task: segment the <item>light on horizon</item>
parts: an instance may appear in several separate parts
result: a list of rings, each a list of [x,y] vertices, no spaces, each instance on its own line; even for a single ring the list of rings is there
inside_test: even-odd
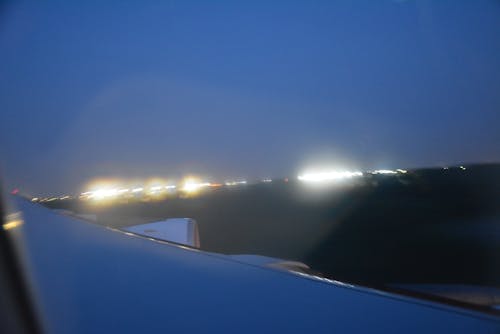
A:
[[[198,192],[201,188],[205,187],[209,187],[211,184],[207,182],[200,182],[198,179],[194,178],[186,178],[183,183],[182,190],[188,193],[193,194]]]
[[[247,184],[247,181],[245,180],[241,180],[243,181],[229,181],[225,182],[226,187],[227,186],[231,186],[242,185]]]
[[[381,169],[383,170],[377,170],[370,172],[373,174],[397,174],[397,171],[385,169]]]
[[[329,182],[342,180],[346,179],[350,179],[355,177],[359,177],[363,175],[363,173],[359,171],[325,171],[323,172],[310,172],[298,175],[298,180],[305,182],[316,183]]]

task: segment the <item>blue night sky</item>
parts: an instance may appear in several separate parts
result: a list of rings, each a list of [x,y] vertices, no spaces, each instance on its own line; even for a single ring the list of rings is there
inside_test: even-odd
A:
[[[78,191],[89,178],[107,176],[134,177],[161,176],[180,176],[186,173],[199,173],[219,178],[241,176],[251,178],[294,175],[302,168],[318,162],[353,168],[406,168],[472,162],[500,161],[500,1],[396,1],[167,1],[9,2],[0,7],[0,146],[2,176],[7,187],[15,186],[35,194]]]

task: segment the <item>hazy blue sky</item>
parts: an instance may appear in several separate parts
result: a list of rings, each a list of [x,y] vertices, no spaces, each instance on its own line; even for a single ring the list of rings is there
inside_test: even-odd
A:
[[[73,191],[88,179],[97,176],[143,177],[152,175],[177,176],[187,172],[211,175],[218,178],[239,176],[254,177],[292,175],[307,165],[326,160],[334,165],[364,168],[400,168],[477,161],[500,161],[500,1],[365,1],[149,1],[10,2],[0,7],[0,150],[4,183],[35,193]]]

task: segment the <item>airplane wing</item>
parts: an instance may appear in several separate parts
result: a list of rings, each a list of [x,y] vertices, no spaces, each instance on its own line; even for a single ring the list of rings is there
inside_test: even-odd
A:
[[[114,230],[53,212],[39,205],[17,198],[15,203],[22,215],[23,223],[10,229],[29,274],[29,279],[44,329],[49,333],[169,332],[212,333],[228,332],[235,333],[320,332],[407,333],[424,332],[461,333],[498,332],[500,328],[498,317],[480,312],[356,286],[319,277],[297,269],[300,265],[268,266],[277,262],[264,257],[232,256],[210,253],[191,247],[125,231]]]

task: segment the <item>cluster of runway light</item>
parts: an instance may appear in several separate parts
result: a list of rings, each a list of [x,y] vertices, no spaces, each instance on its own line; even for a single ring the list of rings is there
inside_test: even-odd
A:
[[[247,180],[232,180],[221,183],[208,182],[196,177],[189,177],[176,184],[161,182],[151,185],[144,185],[132,187],[102,186],[95,187],[91,190],[80,194],[79,198],[85,200],[94,200],[98,201],[109,200],[120,198],[161,198],[170,194],[194,195],[211,188],[242,186],[247,184]],[[383,169],[365,172],[344,170],[315,170],[298,175],[298,180],[306,183],[323,184],[363,177],[369,174],[380,175],[406,174],[407,170],[399,169],[393,170],[387,169]],[[271,183],[272,179],[267,178],[259,181],[262,183]],[[285,178],[284,181],[287,182],[289,178]]]
[[[177,182],[170,182],[160,179],[156,179],[144,182],[132,182],[102,179],[91,182],[86,186],[87,190],[75,196],[70,195],[66,195],[47,197],[32,197],[30,201],[43,203],[61,200],[79,199],[84,201],[101,202],[109,202],[122,199],[143,199],[147,200],[162,199],[172,195],[189,196],[194,196],[207,190],[219,188],[223,187],[228,188],[243,186],[249,184],[245,179],[227,180],[223,183],[211,182],[207,181],[199,177],[187,177]],[[272,179],[267,178],[259,181],[262,183],[271,183]]]
[[[30,200],[34,202],[50,202],[58,200],[65,200],[76,199],[100,202],[110,202],[115,200],[126,199],[151,200],[167,198],[169,196],[193,196],[208,190],[223,187],[235,187],[247,185],[247,181],[243,179],[231,180],[227,180],[222,183],[216,183],[207,181],[200,177],[187,177],[178,182],[171,182],[161,179],[152,179],[146,182],[128,182],[112,180],[102,180],[90,183],[87,187],[88,190],[76,196],[64,195],[53,197],[34,197]],[[367,171],[356,171],[325,168],[316,168],[300,174],[296,177],[301,183],[323,185],[333,185],[339,183],[344,183],[350,180],[379,175],[382,176],[394,176],[407,174],[409,171],[402,169],[383,169]],[[273,179],[265,178],[252,183],[272,183]],[[289,179],[286,177],[278,179],[287,184]],[[467,167],[461,166],[457,166],[460,170],[465,171]],[[455,167],[443,167],[444,171]],[[16,193],[20,190],[16,189],[12,193]]]
[[[125,182],[110,181],[102,180],[91,184],[86,188],[91,189],[80,194],[78,198],[82,200],[103,201],[119,199],[146,199],[163,198],[170,195],[194,195],[209,189],[224,187],[231,187],[244,185],[248,184],[246,180],[231,180],[224,183],[217,183],[206,181],[201,178],[195,177],[188,177],[176,183],[169,182],[162,180],[149,181],[142,184],[135,184],[131,186],[124,186]],[[271,182],[270,178],[262,182]]]

